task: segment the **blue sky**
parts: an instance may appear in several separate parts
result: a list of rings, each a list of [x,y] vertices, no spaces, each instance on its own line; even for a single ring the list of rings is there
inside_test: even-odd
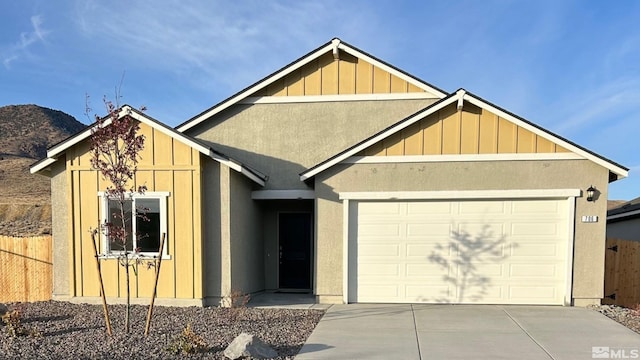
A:
[[[631,169],[630,178],[611,184],[609,199],[629,199],[640,196],[640,53],[640,1],[513,1],[503,0],[463,1],[263,1],[159,0],[153,1],[25,0],[4,2],[0,14],[0,106],[14,104],[35,104],[63,111],[86,123],[84,94],[89,94],[94,112],[102,113],[101,100],[104,95],[112,99],[124,73],[121,93],[124,103],[148,107],[147,114],[174,127],[336,36],[450,93],[461,87]]]

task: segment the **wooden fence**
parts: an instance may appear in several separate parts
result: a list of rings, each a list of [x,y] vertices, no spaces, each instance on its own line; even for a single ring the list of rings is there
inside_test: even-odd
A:
[[[640,302],[640,241],[633,241],[617,239],[606,239],[605,271],[604,298],[602,304],[613,304],[622,306],[635,308]]]
[[[15,237],[0,236],[0,302],[26,302],[50,300],[52,292],[52,274],[53,270],[52,261],[52,241],[51,236],[27,237],[23,238]]]

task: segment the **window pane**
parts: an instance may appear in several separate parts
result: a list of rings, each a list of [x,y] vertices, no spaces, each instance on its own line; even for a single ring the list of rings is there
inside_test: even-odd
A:
[[[138,216],[136,218],[137,240],[137,247],[139,247],[141,252],[156,252],[159,250],[160,242],[160,199],[136,199],[136,211]]]
[[[132,200],[124,200],[124,221],[125,229],[127,234],[126,239],[126,246],[127,250],[133,250],[133,246],[132,225],[131,221],[132,217]],[[111,223],[116,227],[121,228],[123,223],[119,201],[115,200],[108,200],[108,214],[109,216],[107,221]],[[120,240],[116,239],[109,235],[109,247],[111,251],[123,251],[125,248]]]

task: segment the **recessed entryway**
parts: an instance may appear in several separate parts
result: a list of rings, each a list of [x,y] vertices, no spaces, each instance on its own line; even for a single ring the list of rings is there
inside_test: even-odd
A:
[[[278,259],[279,263],[278,272],[278,288],[285,290],[311,290],[311,268],[312,264],[311,260],[312,229],[312,212],[280,212],[278,215]]]

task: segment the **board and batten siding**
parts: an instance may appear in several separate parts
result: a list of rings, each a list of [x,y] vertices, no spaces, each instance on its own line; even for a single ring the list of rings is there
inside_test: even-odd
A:
[[[145,136],[145,142],[135,179],[135,187],[146,185],[148,192],[168,192],[167,203],[167,232],[166,240],[169,258],[163,260],[158,285],[158,298],[202,299],[202,242],[201,219],[201,183],[200,152],[145,124],[141,124],[140,133]],[[71,243],[70,251],[71,296],[82,297],[95,297],[100,295],[91,239],[90,231],[98,226],[102,217],[98,191],[104,191],[109,184],[99,173],[91,168],[88,140],[68,150],[67,157],[68,186],[71,190],[68,199],[72,216],[68,219]],[[125,269],[113,259],[101,260],[105,292],[108,297],[126,297]],[[149,298],[152,294],[154,269],[147,270],[145,264],[140,264],[137,277],[131,272],[131,297]],[[99,252],[104,248],[101,238]]]
[[[487,154],[530,153],[555,153],[568,152],[568,150],[550,141],[488,111],[470,104],[465,104],[462,110],[458,112],[455,103],[432,114],[389,137],[360,152],[358,156],[430,155]]]
[[[341,51],[338,59],[334,59],[333,54],[329,52],[281,79],[264,88],[250,96],[303,96],[336,95],[372,94],[425,92],[424,90],[370,63]]]

